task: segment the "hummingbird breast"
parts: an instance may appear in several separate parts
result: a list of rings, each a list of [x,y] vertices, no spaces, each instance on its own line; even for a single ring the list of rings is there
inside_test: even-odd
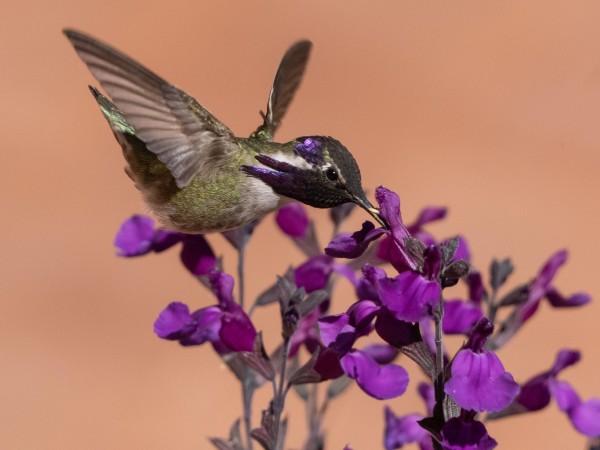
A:
[[[176,192],[168,201],[158,203],[149,201],[151,208],[165,227],[187,233],[203,233],[229,230],[261,218],[278,207],[280,198],[270,187],[260,181],[246,176],[235,167],[220,171],[214,174],[203,174],[195,177],[189,186]]]
[[[255,164],[255,152],[242,146],[234,157],[222,160],[218,159],[207,165],[203,171],[194,177],[188,186],[179,188],[169,170],[155,155],[147,149],[145,144],[134,135],[115,132],[115,136],[121,145],[127,163],[126,172],[141,192],[145,202],[163,226],[168,229],[188,233],[203,233],[223,231],[235,228],[262,217],[277,208],[281,199],[270,187],[258,179],[248,176],[238,169],[244,164]]]

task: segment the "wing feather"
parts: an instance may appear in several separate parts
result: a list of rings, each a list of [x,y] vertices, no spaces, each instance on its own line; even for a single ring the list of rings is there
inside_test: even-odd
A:
[[[295,43],[287,50],[282,59],[277,70],[269,96],[266,113],[263,124],[259,129],[267,132],[269,139],[275,134],[292,101],[304,75],[312,47],[312,43],[306,40],[302,40]]]
[[[78,54],[118,108],[122,111],[126,119],[134,128],[137,136],[170,170],[180,188],[188,185],[195,175],[203,170],[206,164],[214,162],[215,155],[213,150],[217,149],[224,157],[239,151],[235,137],[229,128],[222,123],[192,97],[117,50],[85,34],[72,30],[64,30],[65,34],[72,44]]]

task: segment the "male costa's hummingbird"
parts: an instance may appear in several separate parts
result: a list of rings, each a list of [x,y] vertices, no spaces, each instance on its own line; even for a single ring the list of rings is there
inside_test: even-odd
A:
[[[277,70],[261,126],[248,138],[239,138],[192,97],[117,50],[83,33],[68,29],[64,32],[80,57],[109,96],[110,100],[93,87],[89,86],[123,151],[127,165],[125,170],[163,226],[186,233],[201,233],[233,229],[257,219],[274,210],[288,198],[319,208],[331,208],[351,201],[362,207],[385,227],[385,222],[366,197],[362,187],[359,167],[350,152],[338,141],[330,137],[318,136],[300,137],[284,144],[271,141],[302,79],[312,44],[308,41],[298,41],[287,50]]]

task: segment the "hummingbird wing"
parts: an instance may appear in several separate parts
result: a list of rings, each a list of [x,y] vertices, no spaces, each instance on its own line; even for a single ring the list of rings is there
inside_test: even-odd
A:
[[[304,74],[312,46],[311,42],[307,40],[301,40],[292,45],[285,53],[278,67],[269,96],[267,107],[267,111],[265,115],[263,124],[258,128],[257,133],[261,131],[266,132],[266,137],[269,141],[275,133],[281,122],[300,84]]]
[[[229,128],[221,122],[191,96],[166,81],[145,67],[113,48],[87,35],[67,28],[64,33],[73,45],[77,53],[135,130],[135,135],[144,142],[149,150],[157,155],[158,159],[166,165],[174,177],[178,187],[183,188],[205,167],[223,158],[240,150],[235,137]]]

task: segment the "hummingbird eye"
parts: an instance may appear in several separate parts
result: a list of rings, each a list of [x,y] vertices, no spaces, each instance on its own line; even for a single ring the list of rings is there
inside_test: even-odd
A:
[[[329,167],[325,172],[326,177],[331,181],[335,181],[338,180],[338,175],[337,171],[333,168]]]

